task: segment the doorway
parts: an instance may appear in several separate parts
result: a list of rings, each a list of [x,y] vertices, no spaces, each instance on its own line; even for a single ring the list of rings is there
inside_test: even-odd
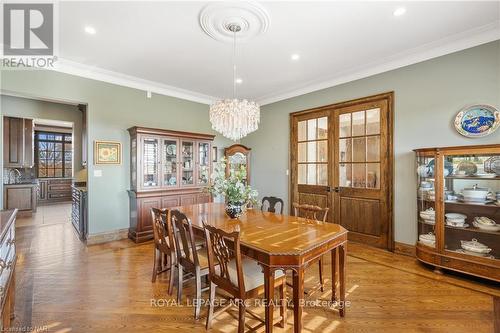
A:
[[[294,202],[315,205],[329,209],[327,221],[340,224],[349,230],[349,239],[381,248],[393,250],[392,198],[393,178],[393,146],[392,141],[393,111],[393,93],[391,92],[294,113],[290,114],[291,142],[291,178],[290,205]]]

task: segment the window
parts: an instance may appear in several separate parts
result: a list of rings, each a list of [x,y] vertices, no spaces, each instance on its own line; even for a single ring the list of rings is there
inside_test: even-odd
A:
[[[57,133],[53,132],[35,131],[35,157],[37,168],[37,172],[38,178],[72,177],[72,155],[73,151],[72,146],[72,133]]]
[[[321,117],[298,122],[298,184],[317,185],[325,186],[328,185],[328,117]]]

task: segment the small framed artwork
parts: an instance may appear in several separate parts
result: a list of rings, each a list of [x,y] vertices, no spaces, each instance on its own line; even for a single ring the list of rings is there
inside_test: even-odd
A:
[[[121,152],[122,154],[121,147],[121,143],[113,141],[99,141],[95,140],[94,143],[94,164],[106,164],[117,165],[121,164],[121,158],[122,160]]]
[[[217,162],[218,158],[217,147],[213,146],[215,147],[212,147],[212,162]]]

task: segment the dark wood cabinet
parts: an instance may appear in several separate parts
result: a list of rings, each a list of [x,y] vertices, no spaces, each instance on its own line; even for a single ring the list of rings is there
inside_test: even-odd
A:
[[[72,213],[71,215],[72,223],[79,237],[82,241],[87,239],[88,233],[88,225],[87,202],[87,191],[86,187],[72,186]]]
[[[229,175],[230,170],[238,169],[242,166],[246,168],[247,174],[247,183],[250,183],[250,153],[252,149],[240,144],[235,144],[231,146],[224,149],[224,155],[227,160],[226,170],[226,174]]]
[[[37,184],[4,184],[4,209],[19,209],[19,216],[31,216],[31,214],[37,210]]]
[[[131,127],[129,131],[131,139],[131,179],[131,188],[129,192],[130,204],[130,220],[129,237],[136,242],[146,241],[153,238],[151,214],[151,208],[167,208],[182,205],[189,205],[211,201],[211,196],[203,192],[203,187],[208,185],[211,169],[211,144],[215,136],[213,135],[137,127]]]
[[[4,167],[9,168],[31,168],[34,164],[34,139],[33,120],[13,117],[4,117],[3,121],[4,135],[3,133]]]
[[[0,310],[1,314],[0,327],[0,331],[7,332],[11,330],[11,321],[14,317],[15,299],[15,272],[17,256],[16,249],[16,240],[15,225],[17,213],[17,210],[6,210],[0,212],[0,262],[2,263],[2,267],[0,271]]]
[[[47,204],[60,202],[71,201],[72,199],[72,179],[68,178],[57,178],[55,179],[43,178],[39,180],[38,202],[41,204]]]

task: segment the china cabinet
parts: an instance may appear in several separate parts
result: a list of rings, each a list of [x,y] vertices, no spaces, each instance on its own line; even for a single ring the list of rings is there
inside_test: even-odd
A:
[[[252,149],[240,144],[235,144],[231,146],[224,149],[224,155],[227,160],[226,173],[228,175],[231,169],[237,169],[243,166],[247,169],[247,182],[250,183],[250,153]]]
[[[500,281],[500,145],[471,146],[415,149],[417,166],[417,197],[418,217],[416,255],[419,260],[436,267],[436,272],[441,273],[441,267],[493,280]]]
[[[129,237],[136,242],[146,241],[153,237],[152,222],[150,208],[163,208],[209,202],[212,198],[201,189],[208,184],[211,167],[210,151],[214,135],[137,127],[133,127],[128,130],[131,138],[131,151],[130,155],[131,173],[130,177],[131,187],[129,191],[130,205],[130,220]]]

